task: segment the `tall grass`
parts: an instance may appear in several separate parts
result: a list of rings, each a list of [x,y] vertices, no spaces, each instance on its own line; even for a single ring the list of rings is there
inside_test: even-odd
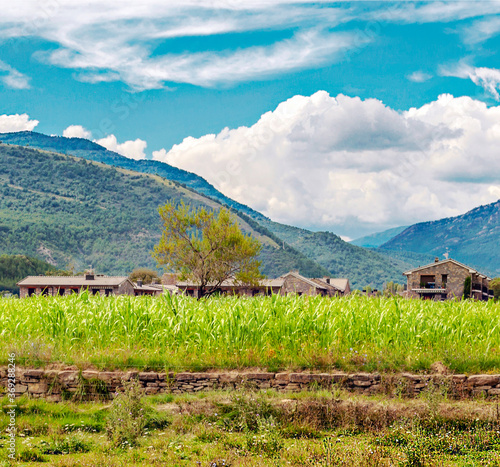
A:
[[[500,303],[491,302],[436,302],[387,298],[370,298],[355,296],[340,298],[281,296],[245,298],[229,297],[214,297],[201,302],[185,296],[137,297],[123,296],[105,297],[83,294],[64,297],[36,297],[0,300],[0,361],[5,363],[9,352],[15,352],[19,364],[42,364],[48,362],[89,364],[110,368],[124,367],[188,369],[259,367],[275,370],[286,368],[307,368],[375,371],[392,370],[427,370],[433,362],[440,361],[456,372],[496,371],[500,369]]]

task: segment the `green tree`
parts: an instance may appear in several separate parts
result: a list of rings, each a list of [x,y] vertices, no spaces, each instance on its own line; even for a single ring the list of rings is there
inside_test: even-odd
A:
[[[499,300],[500,298],[500,277],[496,277],[498,278],[495,278],[490,281],[489,288],[493,290],[495,300]]]
[[[242,233],[230,212],[223,208],[216,212],[207,210],[203,208],[191,209],[183,203],[177,208],[172,202],[158,209],[164,225],[163,233],[159,243],[154,249],[153,255],[159,265],[170,271],[179,272],[182,280],[188,279],[196,284],[199,289],[198,298],[213,294],[217,291],[225,280],[234,279],[236,283],[254,285],[261,277],[259,270],[260,263],[256,258],[260,251],[261,247],[260,243],[255,239]]]
[[[129,276],[129,279],[133,282],[137,282],[137,280],[142,280],[143,284],[148,284],[152,283],[153,279],[159,279],[158,273],[152,269],[144,268],[135,268]]]

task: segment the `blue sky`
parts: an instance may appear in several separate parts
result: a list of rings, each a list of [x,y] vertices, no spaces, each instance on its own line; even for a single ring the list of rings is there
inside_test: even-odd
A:
[[[494,158],[499,84],[500,2],[300,2],[283,0],[246,2],[236,0],[115,2],[43,0],[26,0],[14,5],[4,2],[0,24],[0,131],[31,129],[49,134],[88,137],[133,158],[153,157],[201,174],[227,194],[278,220],[316,229],[328,229],[350,237],[401,224],[458,214],[479,204],[494,201],[500,196],[498,165]],[[456,160],[451,174],[430,175],[429,183],[421,186],[420,199],[411,199],[412,176],[421,181],[425,167],[450,167],[449,160]],[[475,139],[487,145],[475,165],[485,170],[471,176],[463,159],[471,161]],[[378,159],[390,160],[393,167],[405,165],[410,158],[411,175],[392,171]],[[482,128],[473,135],[464,123],[464,112]],[[412,127],[420,142],[409,143],[401,128]],[[355,144],[366,127],[377,129],[365,143]],[[323,141],[317,130],[324,125],[336,137]],[[276,130],[276,112],[281,104],[285,122]],[[262,188],[262,170],[270,174],[267,190]],[[252,157],[238,149],[252,141]],[[406,202],[399,210],[390,206],[395,197]],[[255,168],[255,172],[231,169],[235,165]],[[417,162],[414,154],[424,151],[427,158]],[[255,137],[268,131],[270,138]],[[365,127],[356,127],[357,121],[365,121]],[[438,97],[452,94],[452,100]]]

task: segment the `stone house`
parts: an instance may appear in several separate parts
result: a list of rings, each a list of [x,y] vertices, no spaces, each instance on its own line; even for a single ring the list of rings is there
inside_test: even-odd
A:
[[[464,292],[464,284],[467,277],[471,277],[471,298],[478,300],[487,300],[493,297],[493,292],[489,287],[490,278],[484,274],[480,273],[474,269],[450,258],[441,261],[437,257],[433,263],[404,272],[403,275],[407,276],[407,289],[406,296],[412,298],[419,298],[436,300],[457,299],[462,299]]]
[[[17,283],[20,289],[20,298],[24,298],[35,294],[40,295],[62,296],[80,292],[87,289],[91,294],[110,295],[134,295],[134,284],[125,276],[110,276],[98,275],[91,273],[86,273],[81,276],[29,276]]]
[[[299,295],[314,295],[337,296],[346,295],[350,293],[350,287],[348,279],[333,279],[328,277],[311,279],[301,276],[296,269],[275,279],[262,279],[258,285],[252,286],[237,283],[231,279],[223,282],[218,291],[223,294],[234,295],[249,296],[279,294],[282,295],[293,293]],[[161,282],[166,285],[171,285],[175,283],[179,290],[190,296],[198,297],[198,287],[195,283],[188,281],[177,281],[174,274],[165,274]]]
[[[147,284],[143,284],[143,280],[137,280],[137,282],[133,284],[134,286],[134,295],[138,296],[147,295],[160,295],[168,288],[158,283],[157,279],[152,282],[153,283]]]

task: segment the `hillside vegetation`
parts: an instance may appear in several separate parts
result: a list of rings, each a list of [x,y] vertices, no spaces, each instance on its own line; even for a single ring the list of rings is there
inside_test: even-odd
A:
[[[1,144],[0,152],[0,253],[25,254],[45,259],[61,269],[72,263],[79,271],[91,265],[100,272],[111,274],[127,274],[137,267],[156,267],[150,253],[160,237],[161,226],[157,208],[169,201],[179,202],[183,200],[190,205],[218,209],[220,204],[172,181],[156,176],[119,169],[73,157],[16,146]],[[242,218],[237,218],[240,227],[260,240],[263,245],[263,273],[271,276],[283,274],[301,264],[303,273],[312,276],[323,276],[327,271],[293,249],[281,249],[274,239],[267,236],[265,229],[255,230]]]
[[[17,282],[29,275],[37,275],[56,270],[54,266],[44,261],[35,258],[22,255],[4,255],[0,255],[0,292],[7,291],[15,293],[19,293],[19,289],[16,285]]]
[[[500,264],[498,260],[500,252],[500,201],[476,208],[460,216],[416,224],[408,228],[381,246],[380,250],[408,251],[436,256],[442,258],[444,253],[448,253],[450,257],[477,269],[481,272],[494,276],[500,276]]]
[[[309,277],[327,275],[335,277],[348,277],[352,286],[361,288],[366,285],[381,288],[386,281],[404,282],[402,272],[420,264],[414,257],[394,257],[388,252],[370,252],[345,242],[337,236],[328,232],[317,233],[273,222],[258,212],[229,198],[217,190],[205,180],[197,175],[157,161],[129,159],[106,149],[99,145],[85,139],[48,136],[34,132],[0,133],[0,139],[5,143],[34,147],[76,156],[139,172],[159,175],[192,189],[216,202],[230,207],[238,211],[239,215],[253,230],[273,239],[275,245],[285,246],[279,255],[269,248],[265,248],[262,255],[268,276],[279,276],[289,265],[295,264],[294,269],[299,269],[300,273]]]

